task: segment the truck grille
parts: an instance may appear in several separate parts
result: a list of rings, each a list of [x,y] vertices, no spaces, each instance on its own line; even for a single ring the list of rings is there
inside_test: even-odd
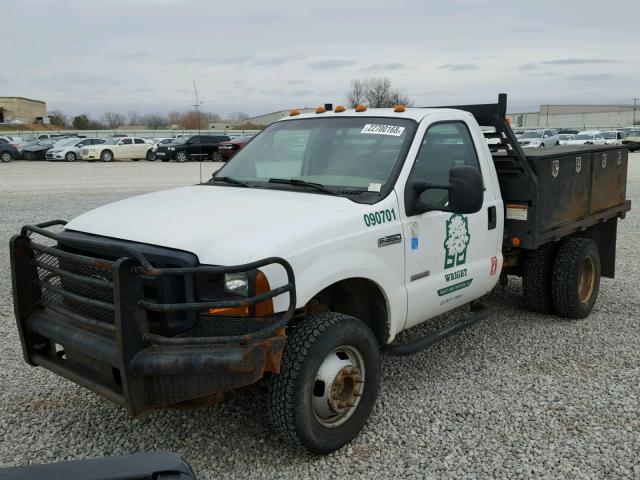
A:
[[[34,245],[34,263],[37,269],[38,283],[41,289],[41,303],[55,311],[63,310],[78,315],[102,322],[114,324],[114,294],[112,273],[107,262],[104,268],[77,263],[50,254]]]

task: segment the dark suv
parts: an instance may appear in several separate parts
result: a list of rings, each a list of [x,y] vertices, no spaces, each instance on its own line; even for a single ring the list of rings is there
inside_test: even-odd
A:
[[[159,144],[155,154],[157,159],[164,161],[175,160],[181,162],[192,159],[197,160],[205,160],[209,159],[219,161],[221,158],[218,148],[219,143],[230,140],[230,137],[223,135],[192,135],[177,138],[174,142],[162,145]]]

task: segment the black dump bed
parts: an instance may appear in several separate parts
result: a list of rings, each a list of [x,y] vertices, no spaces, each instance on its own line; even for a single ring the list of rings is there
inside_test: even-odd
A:
[[[506,94],[500,94],[498,104],[454,106],[450,107],[468,111],[473,114],[479,124],[495,128],[495,133],[484,134],[490,138],[499,138],[499,144],[490,145],[505,207],[505,224],[504,247],[508,249],[517,244],[523,249],[536,249],[541,245],[606,222],[610,219],[624,218],[631,205],[626,199],[628,152],[627,147],[614,145],[569,147],[564,146],[542,149],[522,149],[506,119]],[[609,223],[607,234],[615,236],[615,221]]]

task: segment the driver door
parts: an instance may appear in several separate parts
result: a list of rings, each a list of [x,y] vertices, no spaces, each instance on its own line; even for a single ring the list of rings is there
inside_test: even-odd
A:
[[[412,216],[403,215],[403,226],[405,242],[405,281],[408,297],[408,313],[405,329],[434,316],[466,303],[484,294],[488,281],[497,271],[496,245],[498,245],[497,206],[493,192],[486,190],[491,184],[486,172],[483,176],[484,190],[483,208],[472,214],[456,214],[444,211],[447,207],[449,194],[447,189],[428,189],[421,194],[421,201],[430,207],[430,211]],[[435,184],[445,185],[449,183],[449,171],[453,166],[466,165],[480,169],[478,154],[481,147],[475,144],[468,125],[461,120],[439,122],[432,124],[425,133],[409,177]]]

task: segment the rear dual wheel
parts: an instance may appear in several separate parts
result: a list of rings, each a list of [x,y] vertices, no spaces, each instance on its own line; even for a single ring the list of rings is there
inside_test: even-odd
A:
[[[576,319],[584,318],[589,315],[596,301],[600,285],[601,267],[598,248],[593,240],[585,238],[571,238],[564,241],[558,246],[554,244],[545,245],[527,255],[523,268],[523,291],[525,306],[532,311],[548,314],[555,312],[559,316]]]
[[[377,340],[369,327],[354,317],[333,312],[327,312],[306,319],[290,336],[282,357],[281,371],[273,380],[271,395],[271,417],[275,430],[286,439],[315,453],[325,454],[338,449],[355,437],[364,426],[371,413],[377,397],[380,379],[380,361]]]

